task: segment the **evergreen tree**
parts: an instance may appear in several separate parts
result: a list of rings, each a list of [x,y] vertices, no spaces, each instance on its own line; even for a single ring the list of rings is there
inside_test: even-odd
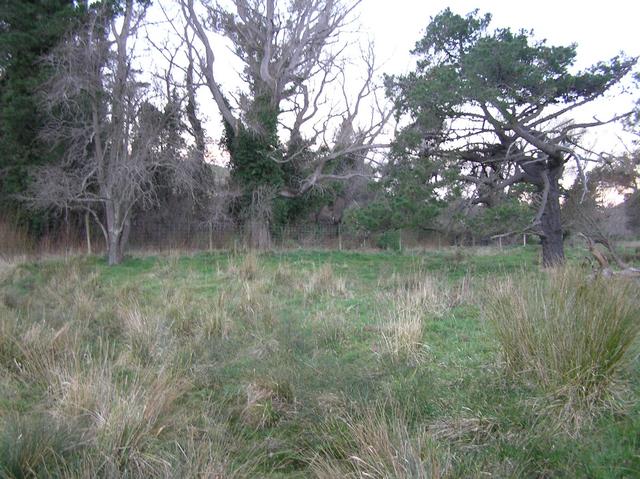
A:
[[[3,210],[10,209],[16,210],[19,206],[11,199],[12,195],[24,191],[28,181],[28,170],[30,166],[47,162],[57,155],[38,136],[45,121],[38,105],[38,91],[50,74],[41,59],[55,47],[70,28],[83,9],[72,0],[0,0],[0,205]]]

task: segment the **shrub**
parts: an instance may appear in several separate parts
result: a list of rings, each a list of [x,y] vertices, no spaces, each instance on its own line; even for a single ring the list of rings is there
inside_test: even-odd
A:
[[[396,251],[402,251],[401,232],[397,230],[392,230],[381,233],[377,237],[376,242],[376,246],[381,249]]]
[[[501,284],[488,304],[487,313],[502,349],[508,370],[513,373],[523,373],[540,387],[560,400],[566,411],[572,414],[613,399],[623,383],[623,373],[631,358],[629,353],[640,329],[638,318],[637,284],[627,279],[587,278],[582,270],[562,267],[545,275],[510,278]]]

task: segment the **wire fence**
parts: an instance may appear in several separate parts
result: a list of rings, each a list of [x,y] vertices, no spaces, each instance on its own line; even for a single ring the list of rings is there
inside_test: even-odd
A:
[[[330,249],[334,250],[377,249],[400,250],[414,248],[440,249],[452,246],[507,246],[534,242],[533,238],[520,235],[500,235],[490,238],[476,238],[468,235],[456,237],[431,231],[396,230],[370,234],[333,223],[298,223],[269,228],[269,249]],[[183,218],[149,219],[142,216],[131,223],[127,244],[127,251],[136,252],[236,250],[251,247],[251,226],[238,224],[228,221],[199,221],[185,214]],[[37,241],[19,229],[16,225],[0,219],[0,256],[63,254],[103,254],[106,250],[105,240],[98,226],[87,220],[64,225],[42,236]]]
[[[167,250],[174,249],[195,250],[209,250],[239,248],[248,246],[251,241],[250,226],[224,222],[194,223],[185,222],[181,224],[164,225],[160,224],[132,224],[129,245],[133,250]],[[277,249],[302,248],[354,249],[367,246],[368,235],[349,230],[338,224],[306,223],[269,228],[270,246]]]

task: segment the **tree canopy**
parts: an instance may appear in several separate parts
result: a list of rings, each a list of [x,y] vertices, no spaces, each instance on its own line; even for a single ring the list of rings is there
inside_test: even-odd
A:
[[[457,170],[459,180],[472,184],[476,202],[491,205],[505,190],[522,181],[536,187],[539,206],[531,227],[542,239],[544,264],[551,265],[563,261],[562,228],[560,216],[560,180],[565,164],[575,159],[579,171],[583,171],[584,152],[577,141],[579,132],[625,117],[628,112],[604,121],[596,119],[582,123],[573,121],[570,115],[577,109],[602,96],[630,72],[637,60],[621,55],[594,65],[582,71],[575,71],[576,45],[550,46],[543,40],[535,41],[531,31],[523,30],[513,32],[509,28],[489,29],[491,14],[480,15],[477,10],[463,17],[447,9],[434,17],[412,53],[418,57],[417,69],[407,75],[386,78],[387,91],[394,102],[399,116],[406,115],[411,121],[401,131],[396,142],[408,155],[438,158],[446,168]]]

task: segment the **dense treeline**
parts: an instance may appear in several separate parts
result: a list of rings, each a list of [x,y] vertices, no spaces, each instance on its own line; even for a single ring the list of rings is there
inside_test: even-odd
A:
[[[619,157],[589,150],[582,138],[587,130],[612,122],[634,123],[631,111],[587,122],[573,120],[583,107],[613,91],[631,74],[637,59],[621,55],[579,71],[575,67],[577,46],[550,46],[527,30],[491,29],[491,16],[473,12],[461,16],[448,9],[433,17],[413,50],[418,66],[406,75],[387,75],[381,84],[373,46],[362,49],[361,62],[345,57],[350,24],[361,1],[306,0],[302,2],[234,0],[227,5],[181,0],[169,7],[138,0],[105,0],[96,2],[3,0],[0,21],[0,200],[5,217],[9,211],[36,235],[56,224],[56,216],[102,233],[112,265],[122,259],[134,217],[155,217],[164,224],[188,214],[202,222],[227,221],[243,224],[254,247],[269,247],[272,230],[295,222],[320,221],[344,224],[368,235],[409,229],[464,241],[465,236],[481,240],[512,233],[528,233],[540,237],[545,265],[563,262],[563,240],[569,229],[589,233],[602,226],[602,192],[616,189],[637,204],[637,153]],[[217,108],[224,125],[222,138],[208,138],[200,103],[204,99]],[[218,45],[229,45],[239,61],[240,74],[232,86],[222,81],[226,67],[217,57]],[[149,34],[147,19],[151,7],[165,14],[167,42],[158,42]],[[141,43],[164,65],[151,71],[139,52]],[[225,150],[229,164],[222,169],[210,163],[218,148]],[[586,214],[590,221],[566,221]],[[581,215],[567,214],[568,208],[577,208]],[[632,214],[628,217],[631,228],[638,222]],[[388,140],[395,119],[395,136]]]

